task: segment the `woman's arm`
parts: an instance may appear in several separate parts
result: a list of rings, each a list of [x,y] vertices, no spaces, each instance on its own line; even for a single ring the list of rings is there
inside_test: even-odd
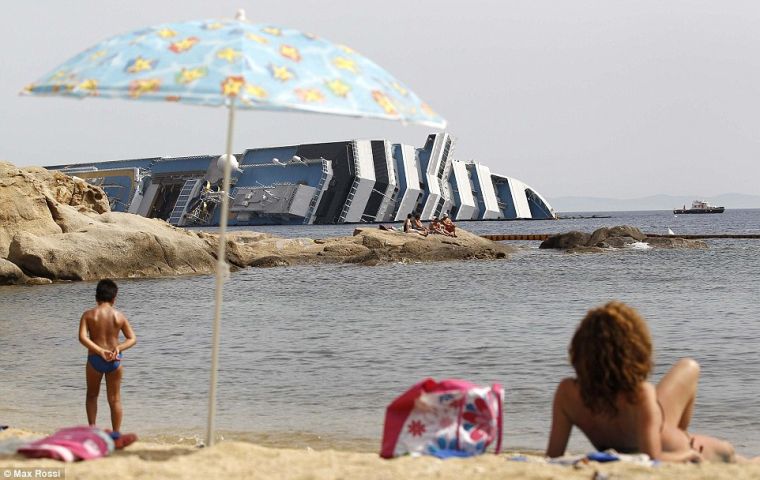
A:
[[[664,427],[664,420],[662,411],[657,403],[656,392],[655,387],[647,382],[641,384],[638,394],[640,405],[637,412],[636,425],[639,450],[654,459],[662,460],[662,430]]]
[[[567,445],[573,424],[566,412],[567,393],[568,383],[572,379],[564,379],[557,387],[554,398],[552,413],[552,422],[550,434],[546,452],[546,456],[554,458],[564,455]]]
[[[652,459],[669,462],[702,462],[701,453],[691,449],[676,451],[664,451],[662,447],[662,431],[664,424],[663,412],[657,402],[656,391],[652,384],[645,383],[642,387],[640,394],[642,405],[636,422],[638,433],[640,451],[649,455]]]

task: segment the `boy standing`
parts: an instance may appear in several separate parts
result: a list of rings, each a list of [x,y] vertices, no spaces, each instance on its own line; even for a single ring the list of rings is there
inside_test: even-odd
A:
[[[111,413],[111,421],[114,434],[119,436],[122,418],[122,407],[120,397],[120,387],[123,369],[121,365],[122,352],[136,344],[136,337],[126,317],[113,307],[118,290],[116,283],[108,278],[98,282],[96,289],[96,307],[85,311],[81,317],[79,331],[79,340],[88,350],[86,369],[87,392],[86,397],[86,409],[89,425],[94,426],[96,422],[98,397],[103,376],[105,375],[108,401]],[[119,343],[119,332],[124,334],[125,339],[124,343]]]

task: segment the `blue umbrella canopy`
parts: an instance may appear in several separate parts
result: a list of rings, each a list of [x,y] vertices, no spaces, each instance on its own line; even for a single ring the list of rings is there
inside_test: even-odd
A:
[[[402,82],[375,63],[345,45],[333,43],[318,36],[293,29],[250,23],[235,18],[163,24],[112,37],[73,57],[25,89],[25,94],[165,101],[214,106],[225,105],[234,99],[235,109],[292,110],[389,119],[443,128],[447,123]]]

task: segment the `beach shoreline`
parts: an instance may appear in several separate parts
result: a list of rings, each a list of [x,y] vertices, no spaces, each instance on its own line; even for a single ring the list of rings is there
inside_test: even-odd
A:
[[[35,468],[49,469],[64,468],[66,479],[84,479],[108,477],[129,479],[146,478],[217,478],[320,479],[358,478],[371,480],[417,478],[455,479],[467,478],[492,479],[521,479],[534,480],[552,478],[585,479],[594,478],[598,472],[612,478],[629,479],[660,478],[738,480],[760,477],[760,465],[692,464],[662,464],[652,467],[620,462],[604,463],[590,462],[575,466],[563,466],[544,463],[541,457],[523,452],[508,451],[498,455],[486,454],[474,458],[441,460],[431,457],[406,457],[390,460],[381,459],[376,453],[353,452],[341,449],[316,450],[309,448],[274,448],[241,441],[225,440],[210,448],[201,448],[181,443],[159,443],[140,441],[103,459],[66,464],[52,460],[26,459],[19,455],[0,454],[0,475],[9,470]],[[31,438],[40,434],[12,428],[0,433],[0,443],[15,437]],[[512,460],[517,455],[522,457],[521,461]]]

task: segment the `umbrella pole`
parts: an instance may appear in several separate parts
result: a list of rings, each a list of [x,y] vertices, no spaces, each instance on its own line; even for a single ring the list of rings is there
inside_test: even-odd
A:
[[[216,271],[215,304],[215,312],[212,333],[212,351],[207,423],[206,446],[214,446],[214,430],[216,407],[216,393],[221,316],[223,299],[223,284],[229,273],[229,267],[226,261],[226,231],[228,219],[228,204],[231,174],[232,143],[234,127],[234,99],[228,105],[228,123],[224,169],[223,190],[218,240],[218,247]]]

